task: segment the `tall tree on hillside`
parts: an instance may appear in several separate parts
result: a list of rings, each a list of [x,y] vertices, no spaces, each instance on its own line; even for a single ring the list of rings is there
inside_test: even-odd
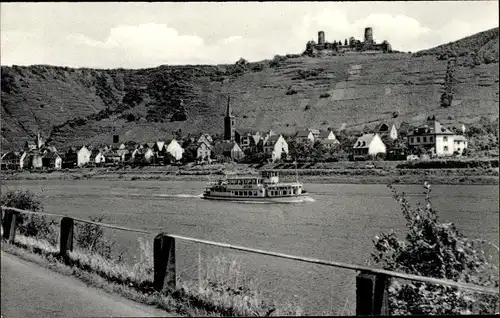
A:
[[[444,91],[442,95],[441,96],[440,103],[441,101],[441,107],[445,107],[446,108],[451,106],[453,100],[453,96],[455,80],[455,75],[454,77],[456,59],[454,58],[449,58],[448,60],[444,86]]]

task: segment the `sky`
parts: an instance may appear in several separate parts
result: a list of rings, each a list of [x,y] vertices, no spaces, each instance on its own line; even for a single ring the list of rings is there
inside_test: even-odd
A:
[[[147,68],[161,65],[208,64],[234,63],[241,57],[251,62],[271,58],[277,55],[303,53],[307,40],[317,40],[317,32],[323,30],[328,43],[351,37],[362,40],[365,27],[372,27],[375,42],[389,41],[395,50],[415,52],[459,39],[498,26],[499,22],[498,0],[494,1],[337,2],[203,2],[141,3],[137,2],[71,3],[0,3],[1,21],[0,30],[1,44],[0,61],[2,65],[24,65],[43,64],[76,67],[109,68]]]

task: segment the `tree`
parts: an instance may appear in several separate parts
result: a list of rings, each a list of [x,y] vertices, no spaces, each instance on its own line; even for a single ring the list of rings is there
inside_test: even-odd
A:
[[[339,149],[340,149],[348,153],[350,152],[353,146],[357,139],[357,136],[352,134],[348,134],[344,131],[342,131],[337,134],[337,138],[339,141]]]
[[[381,137],[381,139],[386,146],[387,150],[395,148],[396,143],[395,142],[392,138],[390,138],[389,134],[382,134]]]
[[[430,184],[424,182],[425,206],[412,207],[406,198],[404,193],[400,195],[392,185],[388,186],[399,205],[406,222],[407,231],[404,240],[399,239],[392,230],[375,237],[373,241],[375,250],[371,257],[375,263],[382,265],[383,269],[417,275],[457,281],[490,287],[498,287],[499,283],[498,272],[498,267],[490,263],[481,247],[488,242],[466,238],[452,223],[444,223],[440,221],[436,212],[432,207],[430,200]],[[499,295],[480,294],[445,286],[393,280],[390,284],[389,291],[389,315],[422,315],[493,314],[499,311]]]
[[[197,160],[197,151],[196,147],[186,147],[182,158],[184,162],[193,162]]]
[[[19,233],[25,236],[37,237],[48,241],[53,244],[57,244],[58,238],[56,234],[58,224],[53,220],[48,221],[44,215],[36,215],[28,214],[30,215],[19,213],[16,219],[16,221]],[[38,212],[43,212],[43,207],[38,196],[27,190],[9,190],[2,193],[0,200],[1,205],[20,209]]]
[[[135,121],[136,118],[135,117],[133,114],[128,114],[126,118],[126,119],[128,122],[132,122]]]
[[[284,151],[282,151],[280,159],[283,161],[286,161],[288,158],[288,153],[287,153]]]
[[[164,158],[164,164],[171,164],[177,162],[176,158],[170,153],[168,152],[166,152]]]
[[[312,150],[310,154],[310,159],[314,162],[324,162],[328,158],[328,154],[327,150],[324,146],[320,141],[316,141],[313,145]]]

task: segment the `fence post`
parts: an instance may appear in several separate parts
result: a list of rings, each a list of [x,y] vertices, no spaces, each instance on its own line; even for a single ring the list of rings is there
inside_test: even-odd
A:
[[[71,218],[67,217],[63,217],[61,220],[60,231],[59,254],[63,257],[67,257],[68,255],[68,251],[72,251],[73,249],[73,240],[74,224],[74,220]]]
[[[3,223],[2,222],[3,232],[3,238],[8,240],[9,243],[13,243],[15,239],[16,229],[19,212],[17,212],[10,210],[6,209],[4,212]]]
[[[368,273],[363,271],[357,275],[356,280],[356,316],[371,315],[377,316],[382,315],[388,315],[388,300],[387,293],[389,280],[386,275]]]
[[[3,213],[4,213],[2,221],[2,226],[3,232],[2,236],[4,239],[8,239],[9,237],[11,220],[12,218],[12,213],[10,210],[6,209],[5,209]]]
[[[154,239],[154,288],[158,291],[166,293],[176,288],[176,272],[175,249],[175,239],[170,237],[163,233],[159,233]]]

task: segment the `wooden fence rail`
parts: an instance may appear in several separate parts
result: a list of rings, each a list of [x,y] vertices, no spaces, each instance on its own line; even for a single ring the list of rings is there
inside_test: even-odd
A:
[[[164,233],[160,233],[154,237],[154,289],[167,293],[176,288],[176,268],[175,255],[176,251],[175,244],[176,239],[186,241],[264,255],[339,268],[349,269],[359,272],[356,277],[356,315],[388,315],[388,286],[391,278],[397,278],[405,280],[448,286],[486,294],[499,294],[499,289],[475,285],[448,280],[421,276],[397,272],[357,265],[291,255],[223,243]],[[154,234],[153,232],[129,228],[56,214],[23,210],[9,207],[2,206],[2,218],[3,238],[12,243],[14,242],[18,217],[19,213],[55,216],[61,218],[60,228],[59,253],[63,258],[68,258],[69,252],[73,250],[74,222],[81,222],[118,230],[147,234]]]

